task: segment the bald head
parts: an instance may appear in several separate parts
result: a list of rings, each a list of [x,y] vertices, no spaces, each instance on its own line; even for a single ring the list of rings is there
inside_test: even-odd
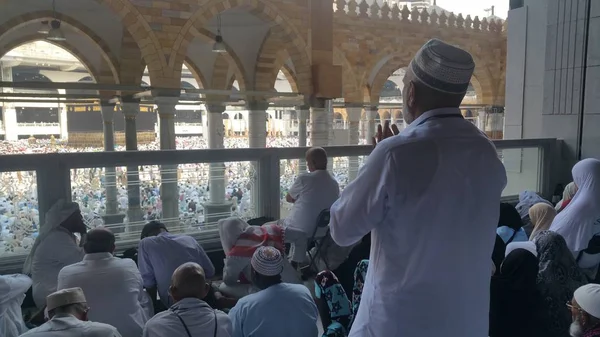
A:
[[[102,253],[113,253],[115,249],[115,237],[113,233],[108,229],[103,227],[99,227],[91,230],[87,232],[86,239],[84,245],[85,254]]]
[[[181,265],[173,273],[171,282],[170,293],[176,303],[177,302],[185,298],[195,298],[202,299],[207,295],[209,286],[206,282],[205,274],[203,269],[198,263],[189,262]]]
[[[308,167],[309,171],[322,170],[327,170],[327,153],[323,148],[319,147],[311,147],[306,153],[306,160]]]

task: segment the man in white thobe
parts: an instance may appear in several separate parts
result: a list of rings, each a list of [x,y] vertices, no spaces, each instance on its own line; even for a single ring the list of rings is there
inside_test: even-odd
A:
[[[506,174],[492,142],[471,123],[463,119],[459,107],[468,87],[475,66],[471,54],[438,40],[431,40],[420,49],[407,69],[403,87],[404,118],[410,125],[400,133],[377,144],[355,181],[348,186],[331,209],[331,235],[338,244],[345,246],[356,243],[367,233],[372,232],[370,261],[358,314],[350,332],[350,337],[402,336],[407,337],[437,337],[442,336],[479,337],[488,335],[490,260],[495,239],[501,193],[506,184]],[[384,135],[378,130],[378,141],[393,133],[387,127]]]
[[[314,233],[319,215],[324,210],[329,209],[339,196],[339,184],[327,169],[328,158],[325,149],[318,147],[312,147],[306,153],[306,162],[309,173],[302,173],[298,176],[286,195],[286,201],[294,205],[288,216],[284,221],[286,227],[294,228],[305,234],[307,238],[301,238],[293,242],[290,251],[291,261],[300,263],[306,260],[306,248],[307,241]],[[326,229],[315,234],[316,237],[323,237],[326,233]]]
[[[56,202],[46,214],[44,223],[24,264],[23,274],[30,275],[33,281],[32,290],[36,308],[44,309],[46,297],[57,289],[57,279],[59,271],[66,266],[81,261],[84,255],[83,249],[78,246],[76,237],[73,233],[78,233],[83,237],[87,231],[78,203],[68,202],[61,199]]]
[[[142,335],[143,327],[153,314],[151,301],[144,289],[141,275],[134,261],[130,259],[122,259],[112,256],[115,249],[115,235],[109,230],[101,227],[93,229],[88,232],[84,246],[85,254],[83,261],[64,267],[58,274],[58,289],[80,287],[86,295],[88,305],[95,309],[89,312],[89,319],[93,321],[112,325],[124,336],[133,337]]]
[[[167,310],[159,313],[148,321],[143,331],[143,337],[164,337],[169,336],[192,337],[198,336],[215,337],[230,337],[232,333],[232,324],[228,315],[221,311],[211,308],[203,299],[208,293],[210,287],[206,282],[204,271],[198,263],[189,262],[178,267],[173,274],[169,292],[175,303]]]
[[[21,335],[23,337],[121,337],[117,329],[107,324],[88,321],[88,313],[90,309],[87,305],[85,296],[83,292],[80,288],[70,288],[57,291],[51,294],[47,298],[46,303],[50,319],[44,324]]]
[[[31,279],[25,275],[19,274],[11,275],[0,275],[0,336],[5,337],[16,337],[28,330],[23,319],[21,307],[27,291],[32,285]]]

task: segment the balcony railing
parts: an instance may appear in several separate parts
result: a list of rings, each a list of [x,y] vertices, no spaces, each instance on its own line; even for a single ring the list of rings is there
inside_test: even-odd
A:
[[[148,220],[161,217],[161,208],[169,201],[161,199],[162,184],[177,184],[178,192],[169,203],[177,205],[178,217],[163,219],[173,231],[189,233],[209,249],[220,247],[215,216],[207,217],[203,207],[209,204],[211,194],[222,196],[233,205],[232,211],[216,215],[222,217],[232,214],[246,219],[261,216],[278,218],[286,215],[291,206],[284,201],[286,193],[298,173],[305,169],[302,162],[307,148],[279,148],[251,149],[238,149],[75,153],[63,153],[2,156],[0,163],[0,273],[18,271],[21,267],[25,256],[32,245],[45,213],[59,197],[79,202],[85,219],[90,227],[104,224],[111,193],[116,195],[114,213],[126,214],[128,210],[128,191],[135,191],[132,186],[139,186],[142,211],[146,218],[135,221],[127,219],[106,225],[117,233],[117,245],[119,250],[137,245],[140,227]],[[556,161],[559,147],[555,139],[513,140],[494,141],[507,170],[508,184],[503,194],[507,198],[516,196],[522,190],[535,190],[548,197],[554,184],[550,176],[551,163]],[[372,146],[337,146],[326,148],[330,159],[330,169],[343,190],[370,152]],[[132,173],[137,173],[138,179],[133,179]],[[209,175],[215,182],[209,185]],[[209,191],[220,187],[225,190]]]

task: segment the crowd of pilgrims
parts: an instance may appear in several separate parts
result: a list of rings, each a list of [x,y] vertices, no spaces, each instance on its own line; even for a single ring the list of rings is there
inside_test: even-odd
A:
[[[1,336],[75,336],[83,332],[87,336],[270,336],[287,331],[289,336],[317,336],[320,322],[323,337],[346,337],[358,309],[369,263],[370,234],[348,249],[325,248],[327,254],[339,254],[309,265],[312,255],[297,259],[286,244],[297,245],[296,236],[307,228],[286,224],[285,220],[252,225],[242,219],[233,217],[220,220],[218,227],[225,258],[222,277],[218,277],[211,259],[194,238],[184,235],[170,234],[163,222],[151,221],[143,228],[137,252],[129,258],[114,257],[115,235],[104,227],[87,230],[78,204],[59,200],[48,213],[46,223],[25,264],[24,273],[33,273],[33,281],[23,274],[0,276],[2,314],[0,325]],[[533,337],[600,336],[600,285],[596,284],[600,259],[600,236],[585,237],[580,233],[599,233],[596,211],[600,188],[600,161],[586,158],[573,168],[574,181],[564,188],[561,200],[555,205],[531,191],[521,192],[517,206],[501,202],[495,245],[491,260],[490,316],[489,337]],[[319,185],[331,178],[333,201],[337,195],[339,186],[327,172],[326,163],[307,152],[310,174],[322,172]],[[25,293],[33,285],[33,302],[39,311],[25,323],[21,307]],[[291,202],[312,191],[292,186],[286,199]],[[50,289],[41,295],[37,289],[49,285],[47,275],[41,278],[34,273],[51,274]],[[57,275],[49,270],[58,267],[50,262],[63,263]],[[80,244],[72,234],[81,233],[85,238]],[[314,280],[312,285],[301,281]],[[308,232],[303,239],[312,237]]]
[[[597,270],[600,263],[600,160],[587,158],[572,166],[572,181],[561,193],[563,198],[555,205],[532,191],[522,192],[516,205],[501,202],[501,194],[507,183],[506,171],[492,142],[459,112],[475,68],[475,60],[466,50],[433,38],[416,53],[403,78],[403,120],[409,125],[400,132],[396,125],[379,126],[373,141],[374,148],[353,181],[343,188],[329,171],[326,150],[315,147],[306,152],[307,171],[294,178],[283,199],[292,206],[289,215],[278,220],[227,218],[217,222],[222,251],[207,254],[192,236],[171,233],[165,224],[152,220],[143,227],[137,249],[127,251],[122,258],[114,256],[116,236],[106,227],[86,228],[80,204],[58,200],[46,215],[20,274],[0,276],[0,330],[2,336],[111,337],[125,336],[302,337],[314,336],[335,337],[442,337],[600,337],[600,287]],[[35,308],[32,315],[23,316],[22,306]]]
[[[39,218],[36,181],[33,172],[0,172],[0,192],[0,252],[23,253],[29,250],[38,233]],[[187,230],[203,228],[204,215],[202,206],[208,201],[208,164],[186,164],[179,165],[178,174],[180,219]],[[106,213],[105,173],[103,168],[72,169],[72,199],[80,204],[85,223],[91,228],[104,224],[102,217]],[[246,219],[253,217],[254,211],[251,200],[250,185],[253,167],[247,162],[229,162],[225,164],[226,188],[226,198],[234,204],[234,214]],[[142,166],[140,170],[141,205],[145,220],[149,221],[161,218],[162,206],[160,195],[160,170],[158,166]],[[104,149],[93,147],[81,148],[71,147],[58,141],[40,139],[33,142],[26,140],[0,142],[0,154],[31,154],[85,152],[98,152]],[[117,212],[127,214],[128,205],[126,168],[118,167],[116,171],[117,195]],[[280,190],[283,201],[287,190],[292,184],[299,169],[297,160],[283,161]],[[202,137],[177,137],[176,142],[178,149],[208,149],[206,140]],[[347,184],[347,161],[343,158],[335,158],[332,173],[343,187]],[[293,147],[298,145],[297,137],[267,137],[267,147]],[[248,138],[225,138],[225,148],[241,148],[248,147]],[[140,151],[161,150],[158,142],[138,145]],[[124,151],[124,146],[116,146],[115,151]],[[125,216],[124,223],[128,223],[129,219]],[[286,203],[282,201],[282,207],[286,208]]]

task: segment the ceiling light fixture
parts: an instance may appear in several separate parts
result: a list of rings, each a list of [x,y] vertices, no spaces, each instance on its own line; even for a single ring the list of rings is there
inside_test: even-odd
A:
[[[221,34],[221,19],[220,12],[217,16],[217,34],[215,37],[215,42],[214,42],[212,51],[215,53],[225,53],[226,51],[226,47],[223,41],[223,38]]]
[[[48,33],[47,40],[54,41],[65,41],[66,39],[62,30],[61,29],[61,22],[57,20],[52,20],[50,24],[51,28],[49,32]]]
[[[44,34],[44,35],[48,34],[50,29],[49,25],[49,21],[47,20],[42,20],[39,28],[38,31],[39,34]]]
[[[50,23],[50,31],[49,29],[48,35],[46,39],[52,41],[65,41],[66,39],[64,34],[62,30],[61,29],[61,23],[59,20],[53,19]],[[53,17],[56,18],[55,0],[53,0],[52,5]]]

